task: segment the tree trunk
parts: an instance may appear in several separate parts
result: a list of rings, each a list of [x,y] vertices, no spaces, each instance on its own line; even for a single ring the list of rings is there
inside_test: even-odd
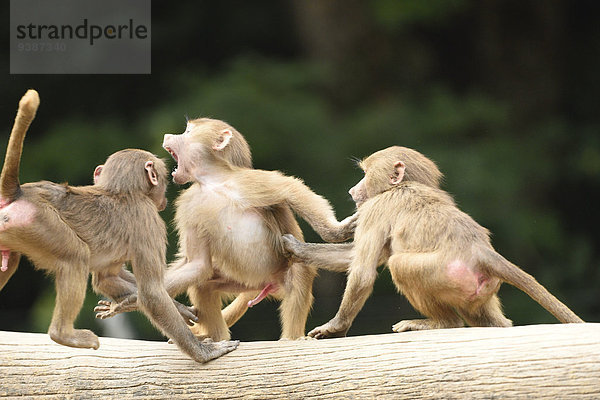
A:
[[[510,328],[466,328],[354,337],[317,341],[244,342],[234,352],[206,364],[198,364],[184,356],[175,346],[160,342],[102,338],[100,350],[75,349],[55,344],[44,334],[0,332],[0,397],[19,397],[51,399],[93,398],[122,400],[132,398],[174,399],[222,398],[226,399],[277,398],[287,399],[374,398],[508,398],[569,399],[600,398],[600,323],[586,324],[525,326]]]

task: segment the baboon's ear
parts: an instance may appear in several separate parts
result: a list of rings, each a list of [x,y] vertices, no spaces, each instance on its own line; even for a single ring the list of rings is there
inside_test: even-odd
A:
[[[105,165],[99,165],[95,168],[94,172],[93,177],[94,184],[97,184],[98,180],[104,166]]]
[[[154,164],[153,161],[147,161],[145,164],[145,169],[147,173],[149,180],[152,185],[156,186],[159,184],[157,174],[154,168]]]
[[[226,129],[221,132],[219,136],[213,145],[213,149],[217,151],[220,151],[224,149],[229,143],[233,135],[232,131],[230,129]]]
[[[390,183],[393,185],[398,185],[402,180],[404,176],[405,170],[405,164],[401,161],[397,161],[394,165],[394,169],[395,169],[394,173],[390,178]]]

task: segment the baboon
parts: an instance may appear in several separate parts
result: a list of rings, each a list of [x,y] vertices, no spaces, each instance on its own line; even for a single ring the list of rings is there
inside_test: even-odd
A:
[[[488,230],[479,225],[468,215],[458,209],[450,195],[438,187],[441,174],[433,162],[414,150],[396,146],[379,151],[359,163],[366,176],[349,191],[358,208],[358,218],[353,247],[349,244],[304,244],[287,235],[284,239],[286,249],[297,259],[318,267],[340,271],[348,270],[347,284],[339,310],[333,319],[309,332],[309,336],[319,338],[344,336],[372,290],[379,264],[386,263],[397,288],[426,319],[400,321],[392,327],[395,332],[465,326],[464,322],[472,326],[511,326],[512,322],[503,315],[497,293],[502,282],[506,282],[522,290],[564,323],[579,323],[584,322],[549,292],[531,276],[504,258],[492,248]]]
[[[137,282],[136,295],[139,305],[153,323],[167,335],[187,354],[196,361],[205,362],[234,350],[238,342],[202,343],[192,334],[183,321],[164,287],[163,277],[166,264],[166,227],[157,211],[166,205],[167,170],[163,161],[149,152],[133,149],[119,151],[108,158],[97,178],[96,185],[78,187],[44,181],[20,185],[18,177],[20,160],[25,135],[39,104],[38,93],[30,89],[22,98],[9,142],[0,180],[0,241],[4,270],[0,275],[0,289],[17,269],[20,254],[27,256],[36,267],[55,273],[56,303],[49,331],[50,337],[57,343],[74,347],[98,349],[99,345],[98,337],[89,330],[74,329],[74,321],[84,301],[88,277],[91,272],[97,275],[94,287],[105,295],[116,300],[132,294],[130,283],[120,275],[123,263],[130,262]]]
[[[126,264],[123,264],[121,269],[112,268],[108,270],[92,271],[92,287],[97,294],[113,293],[112,299],[118,302],[119,306],[124,310],[128,308],[135,310],[137,309],[137,289],[135,277],[130,271],[126,269]],[[173,302],[186,323],[192,326],[197,319],[194,308],[185,306],[174,299]],[[167,201],[163,191],[162,196],[157,196],[153,199],[158,210],[163,211],[166,207]],[[111,306],[114,303],[104,300],[100,300],[94,310],[96,312],[103,312],[107,306]],[[100,165],[95,168],[93,175],[94,185],[97,185],[104,165]]]
[[[166,272],[165,282],[169,295],[174,296],[186,290],[191,301],[197,312],[198,322],[192,329],[196,335],[218,340],[231,338],[228,326],[237,320],[247,308],[269,295],[281,300],[280,315],[282,327],[281,339],[296,339],[304,336],[305,324],[312,302],[312,283],[317,272],[312,266],[290,261],[284,256],[281,235],[289,233],[302,241],[302,233],[293,215],[292,210],[305,219],[325,241],[338,242],[350,238],[356,222],[353,215],[339,223],[328,201],[312,192],[302,181],[279,172],[253,169],[250,149],[244,137],[235,129],[223,121],[204,118],[189,121],[185,133],[178,135],[165,135],[163,146],[175,159],[177,166],[172,175],[177,184],[194,183],[176,199],[175,221],[179,238],[179,257]],[[242,293],[236,300],[221,312],[223,293]],[[102,317],[110,316],[122,310],[117,307],[106,306]]]

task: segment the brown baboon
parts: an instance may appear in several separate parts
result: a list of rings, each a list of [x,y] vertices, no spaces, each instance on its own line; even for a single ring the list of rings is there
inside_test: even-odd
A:
[[[128,309],[133,310],[137,310],[137,289],[135,277],[130,271],[126,269],[126,264],[123,264],[121,269],[114,268],[97,271],[92,271],[92,285],[96,293],[103,294],[111,294],[111,299],[116,301],[116,303],[104,300],[100,300],[94,311],[99,312],[105,311],[107,307],[118,305],[122,313]],[[192,325],[197,319],[194,308],[186,306],[173,299],[173,302],[188,325]],[[153,199],[158,210],[161,211],[166,208],[167,201],[163,191],[162,195],[156,195]],[[93,175],[94,185],[98,185],[104,165],[100,165],[95,168]]]
[[[318,267],[340,271],[348,270],[347,284],[341,305],[335,317],[327,323],[312,330],[308,335],[317,338],[344,336],[372,290],[378,264],[386,263],[398,290],[406,296],[412,305],[429,319],[400,321],[392,327],[397,332],[412,330],[459,327],[466,323],[473,326],[511,326],[512,322],[503,315],[497,293],[502,282],[510,283],[526,293],[564,323],[578,323],[583,321],[550,293],[531,276],[498,254],[491,245],[488,230],[480,226],[468,215],[458,209],[450,196],[438,187],[441,174],[433,162],[414,150],[401,147],[391,147],[371,155],[359,163],[366,175],[350,192],[358,207],[358,218],[354,244],[303,244],[288,235],[284,238],[286,249],[297,259]]]
[[[95,273],[95,288],[104,294],[119,301],[134,295],[142,309],[154,324],[173,340],[182,350],[196,361],[205,362],[235,349],[238,342],[202,343],[189,331],[164,287],[163,277],[165,268],[166,236],[165,224],[157,212],[166,205],[167,171],[163,161],[147,151],[131,149],[120,151],[110,156],[99,174],[95,185],[78,187],[44,181],[20,185],[18,178],[20,159],[25,135],[39,104],[38,93],[30,89],[21,100],[14,127],[10,137],[0,182],[0,243],[5,271],[0,273],[0,289],[16,270],[21,253],[27,256],[36,267],[55,273],[56,304],[49,330],[50,337],[58,343],[69,346],[96,349],[100,346],[97,336],[89,330],[74,329],[73,323],[83,303],[89,274]],[[130,262],[137,281],[137,290],[120,273],[124,262]]]
[[[169,295],[174,296],[186,290],[197,311],[198,322],[192,329],[196,335],[217,340],[230,338],[228,326],[238,320],[248,307],[255,304],[268,294],[282,301],[280,310],[282,327],[281,339],[295,339],[304,336],[306,319],[312,303],[312,283],[317,271],[312,266],[290,261],[284,256],[281,235],[287,232],[302,240],[302,233],[293,215],[292,209],[306,220],[324,240],[336,242],[348,239],[354,228],[355,220],[352,216],[339,223],[328,201],[314,193],[298,179],[284,175],[279,172],[252,169],[250,148],[242,135],[227,123],[217,120],[202,118],[188,122],[186,131],[180,135],[165,135],[163,146],[178,163],[172,175],[177,184],[194,183],[177,198],[175,220],[179,237],[179,257],[167,271],[165,282]],[[242,294],[221,313],[223,292]],[[121,309],[107,305],[101,317],[112,316]]]

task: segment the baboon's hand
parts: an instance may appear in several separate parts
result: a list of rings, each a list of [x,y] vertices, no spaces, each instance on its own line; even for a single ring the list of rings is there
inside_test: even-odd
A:
[[[286,234],[282,236],[282,237],[285,254],[286,257],[296,259],[301,259],[301,256],[303,243],[296,239],[292,234]]]
[[[326,242],[337,243],[342,242],[348,240],[352,238],[357,225],[358,213],[354,213],[354,214],[350,216],[339,222],[336,229],[331,231],[326,232],[322,237]]]
[[[96,318],[103,319],[109,318],[114,316],[120,313],[126,312],[133,311],[137,309],[137,304],[135,303],[132,304],[126,299],[121,302],[117,303],[106,300],[100,300],[94,310],[96,313]]]
[[[311,330],[307,335],[316,339],[320,339],[340,337],[345,337],[349,327],[346,327],[335,318],[327,323]]]
[[[187,306],[173,299],[173,301],[178,311],[188,326],[193,326],[198,320],[197,311],[195,307],[191,306]]]

